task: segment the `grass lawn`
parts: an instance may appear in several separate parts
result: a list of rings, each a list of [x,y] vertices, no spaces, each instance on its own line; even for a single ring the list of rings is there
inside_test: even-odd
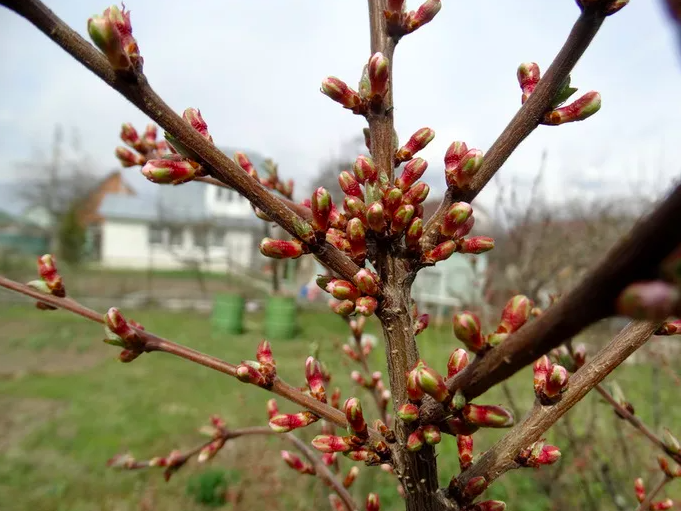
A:
[[[0,306],[0,509],[18,511],[155,510],[172,511],[204,509],[185,494],[189,478],[207,469],[192,462],[165,484],[160,470],[117,472],[105,467],[106,460],[116,453],[129,451],[141,459],[167,454],[173,448],[190,448],[203,441],[197,430],[215,412],[234,427],[265,424],[268,393],[215,372],[163,354],[146,354],[127,366],[114,360],[118,350],[101,342],[102,328],[62,311],[40,312],[28,305]],[[505,498],[511,510],[552,510],[551,499],[573,504],[559,509],[579,509],[588,491],[603,510],[614,509],[606,478],[583,468],[585,463],[609,464],[619,494],[632,510],[635,502],[630,482],[636,474],[651,479],[656,455],[626,424],[617,423],[608,407],[591,395],[568,415],[577,440],[590,433],[605,441],[596,453],[583,444],[572,445],[558,433],[550,433],[547,440],[560,446],[564,456],[560,465],[541,472],[518,471],[508,474],[487,491],[490,498]],[[246,492],[238,510],[294,510],[329,509],[324,487],[311,477],[300,476],[283,465],[278,452],[287,447],[278,438],[250,438],[231,442],[211,464],[240,473],[238,485]],[[354,389],[347,375],[352,367],[338,349],[347,335],[345,324],[331,314],[301,313],[299,340],[273,343],[280,375],[292,384],[303,384],[303,365],[312,341],[320,343],[322,359],[329,365],[344,398],[352,394],[363,397],[362,389]],[[262,335],[262,316],[247,316],[247,333],[238,337],[214,334],[207,316],[142,309],[131,315],[150,331],[233,362],[252,357]],[[654,401],[659,401],[665,423],[681,436],[681,412],[678,406],[678,387],[667,372],[660,372],[661,392],[651,386],[653,367],[638,365],[619,368],[614,374],[644,421],[653,421]],[[377,469],[361,467],[360,480],[351,488],[361,500],[371,488],[380,492],[385,510],[402,509],[393,478]],[[419,339],[422,357],[443,372],[450,350],[457,345],[448,329],[429,328]],[[525,369],[509,381],[508,389],[521,413],[530,408],[533,399],[531,370]],[[455,440],[446,436],[439,448],[438,460],[443,485],[458,471]],[[486,431],[476,435],[476,453],[498,439],[504,432]],[[499,387],[477,401],[494,404],[509,402]],[[372,354],[372,368],[385,371],[381,347]],[[681,497],[681,482],[670,485],[669,496]],[[313,426],[300,434],[309,440],[319,429]],[[279,402],[284,411],[297,411],[293,406]],[[352,463],[342,459],[345,471]],[[370,328],[377,332],[377,324],[371,321]]]

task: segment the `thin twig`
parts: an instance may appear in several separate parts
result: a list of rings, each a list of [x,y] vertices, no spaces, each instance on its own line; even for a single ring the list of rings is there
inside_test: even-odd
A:
[[[2,0],[1,3],[25,18],[87,68],[130,101],[182,144],[192,150],[212,176],[236,190],[293,236],[297,236],[297,227],[303,220],[283,202],[249,175],[215,146],[204,138],[169,107],[151,87],[143,74],[117,74],[102,54],[66,24],[39,0]],[[360,269],[352,260],[339,250],[323,240],[310,247],[315,256],[346,279],[351,279]]]
[[[236,376],[236,366],[217,358],[157,336],[144,330],[136,330],[140,337],[144,341],[145,351],[149,352],[156,351],[172,354],[177,356],[234,377]],[[340,427],[347,428],[347,421],[344,413],[303,393],[296,388],[277,378],[269,390],[278,395],[309,410]],[[64,298],[44,294],[26,285],[10,280],[0,274],[0,286],[33,298],[39,301],[71,312],[98,323],[104,324],[103,315],[91,309],[68,297]],[[382,438],[375,430],[369,430],[375,438]]]
[[[620,416],[626,420],[658,447],[673,460],[677,463],[681,465],[681,454],[675,453],[667,448],[661,438],[651,430],[636,416],[630,413],[625,407],[621,406],[609,392],[601,385],[597,385],[595,389],[617,412]]]
[[[421,243],[423,250],[431,249],[435,242],[439,224],[448,208],[456,201],[471,202],[501,167],[508,158],[539,124],[566,79],[597,33],[605,18],[603,15],[587,9],[579,16],[562,48],[537,85],[534,91],[522,106],[484,156],[484,163],[468,187],[462,190],[448,189],[441,205],[424,227],[424,235]]]
[[[515,459],[519,452],[541,438],[544,433],[562,416],[583,398],[586,394],[629,356],[646,342],[659,326],[659,323],[639,321],[630,323],[605,347],[582,367],[571,377],[568,390],[563,394],[560,401],[551,405],[542,405],[538,401],[525,418],[492,447],[471,467],[461,475],[458,482],[462,487],[473,477],[484,476],[490,483],[505,472],[517,466]]]
[[[359,509],[352,496],[349,492],[330,470],[308,446],[301,440],[291,433],[284,435],[289,441],[293,443],[296,447],[314,466],[317,474],[325,481],[331,485],[334,490],[344,502],[349,511],[356,511]]]

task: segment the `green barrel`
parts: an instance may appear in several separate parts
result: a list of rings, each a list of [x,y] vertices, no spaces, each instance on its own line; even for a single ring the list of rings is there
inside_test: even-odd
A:
[[[283,340],[292,338],[295,335],[297,327],[296,322],[296,302],[294,297],[284,297],[274,296],[268,298],[265,311],[265,336],[269,339],[278,339]]]
[[[244,330],[244,322],[245,300],[243,296],[232,294],[217,294],[214,298],[212,321],[215,333],[241,334]]]

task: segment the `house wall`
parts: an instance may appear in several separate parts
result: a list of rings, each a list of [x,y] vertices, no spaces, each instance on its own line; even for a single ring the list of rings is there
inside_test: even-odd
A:
[[[193,229],[186,227],[177,229],[178,236],[173,236],[173,244],[168,228],[162,228],[160,239],[156,238],[156,242],[151,242],[152,227],[149,223],[107,219],[101,225],[101,264],[106,267],[116,268],[155,269],[182,269],[199,264],[203,270],[220,272],[229,270],[236,271],[252,267],[262,257],[256,247],[257,241],[254,233],[245,231],[228,231],[223,244],[219,246],[197,247]]]
[[[239,217],[247,218],[253,215],[253,211],[249,201],[240,195],[234,190],[224,188],[215,186],[207,186],[205,199],[208,211],[214,216]]]

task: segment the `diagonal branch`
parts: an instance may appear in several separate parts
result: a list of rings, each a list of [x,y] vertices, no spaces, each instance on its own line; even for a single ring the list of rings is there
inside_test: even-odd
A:
[[[467,188],[463,190],[448,188],[442,203],[424,227],[424,233],[421,244],[424,250],[430,249],[436,241],[439,226],[448,208],[456,201],[472,202],[473,200],[523,141],[537,128],[541,119],[549,108],[564,81],[568,76],[595,36],[604,20],[604,15],[586,9],[576,21],[566,41],[558,54],[527,100],[522,106],[484,156],[483,164]]]
[[[102,54],[67,25],[39,0],[2,0],[1,3],[25,18],[77,60],[132,103],[185,146],[198,155],[200,162],[214,177],[237,191],[292,235],[297,237],[297,226],[303,221],[300,217],[211,143],[205,139],[167,105],[150,86],[143,74],[129,76],[116,73]],[[322,262],[350,281],[360,268],[338,249],[324,241],[309,248]]]
[[[478,358],[464,370],[446,382],[451,392],[461,388],[468,399],[473,399],[570,338],[597,321],[615,314],[615,303],[618,296],[627,285],[633,282],[657,278],[662,260],[681,243],[681,231],[678,227],[678,220],[681,216],[681,185],[679,185],[657,209],[641,221],[608,252],[577,286],[535,320],[525,325],[500,345]],[[444,416],[444,409],[432,400],[428,400],[421,411],[428,420],[439,422]]]
[[[157,336],[144,330],[137,330],[138,334],[144,343],[146,353],[155,351],[169,353],[236,378],[236,366],[217,358]],[[277,378],[269,390],[274,393],[294,403],[299,405],[342,428],[346,428],[348,424],[344,413],[305,394],[296,388]],[[0,286],[27,296],[48,304],[71,312],[98,323],[104,324],[103,315],[98,312],[88,308],[68,297],[62,298],[51,295],[44,294],[28,286],[0,276]],[[375,430],[369,430],[374,438],[382,438]]]
[[[643,501],[639,505],[636,509],[636,511],[645,511],[649,509],[651,504],[654,499],[663,489],[671,480],[668,476],[664,475],[663,476],[652,490],[648,493]]]
[[[474,477],[483,476],[491,482],[507,471],[517,466],[515,459],[520,452],[536,441],[561,417],[584,397],[592,389],[636,350],[646,343],[659,326],[659,323],[644,321],[630,323],[605,347],[571,377],[568,389],[557,404],[543,405],[537,402],[527,416],[492,447],[471,467],[459,477],[458,482],[462,487]]]

